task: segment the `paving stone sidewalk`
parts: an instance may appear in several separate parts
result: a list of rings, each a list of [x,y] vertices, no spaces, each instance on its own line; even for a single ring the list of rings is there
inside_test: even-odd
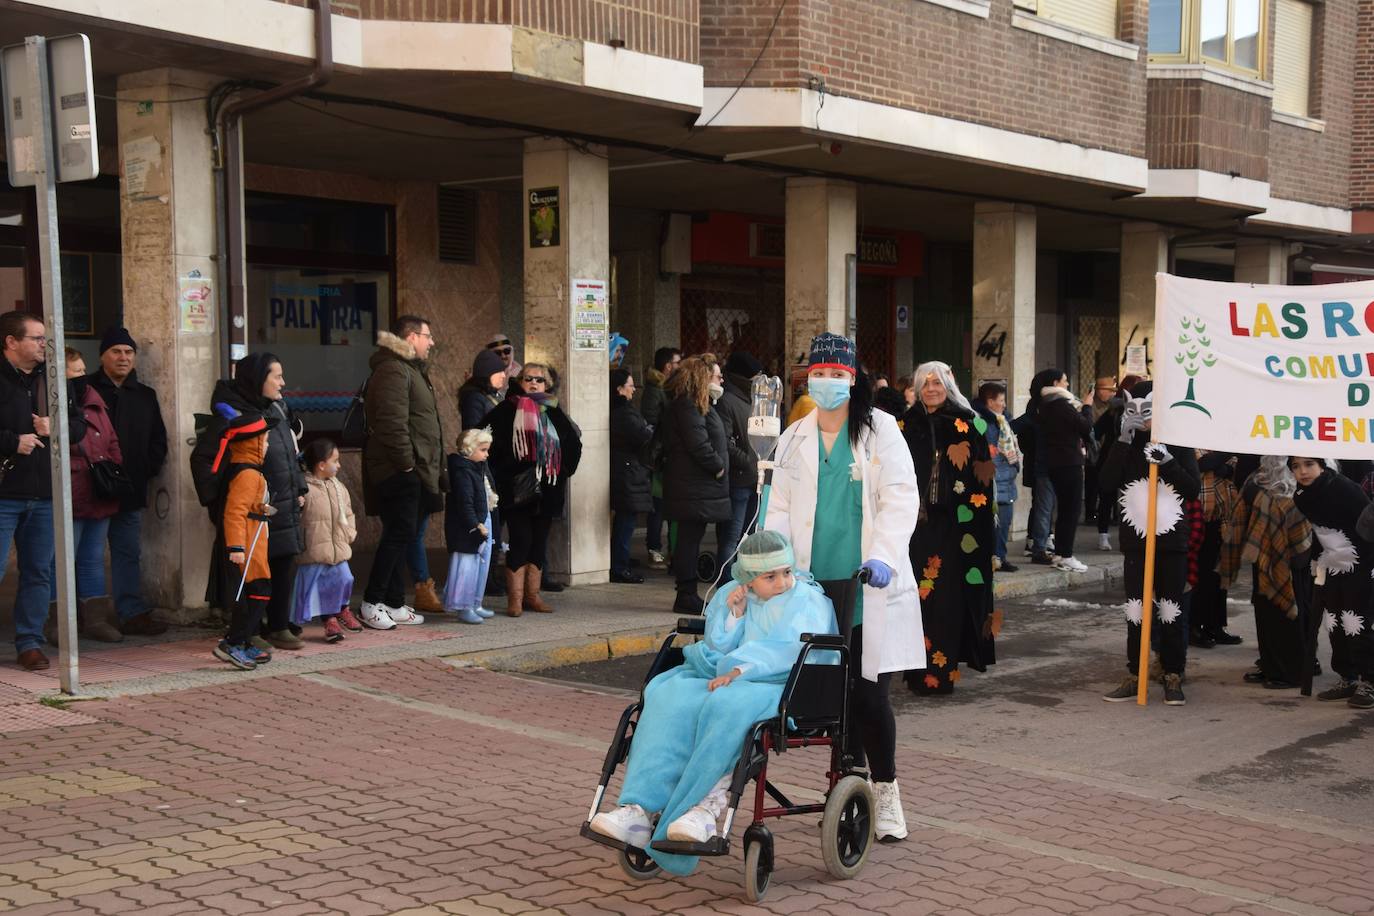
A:
[[[635,884],[624,877],[608,851],[577,836],[614,720],[627,701],[619,695],[420,658],[358,668],[256,679],[79,705],[81,721],[0,735],[0,910],[26,914],[310,914],[725,913],[1312,914],[1374,913],[1373,842],[1350,828],[1288,812],[1203,806],[1138,794],[1129,783],[1034,772],[922,749],[906,734],[898,756],[912,838],[877,848],[859,879],[836,883],[822,869],[814,817],[774,822],[779,867],[767,900],[755,907],[742,899],[740,855],[706,862],[689,878]],[[779,758],[775,778],[788,786],[818,787],[825,752],[796,751]]]

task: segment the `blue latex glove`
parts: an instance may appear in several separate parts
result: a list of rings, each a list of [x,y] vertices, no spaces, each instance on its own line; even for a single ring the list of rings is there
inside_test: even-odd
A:
[[[863,564],[861,569],[869,572],[868,584],[876,588],[885,588],[890,584],[894,572],[892,568],[880,560],[870,559]]]

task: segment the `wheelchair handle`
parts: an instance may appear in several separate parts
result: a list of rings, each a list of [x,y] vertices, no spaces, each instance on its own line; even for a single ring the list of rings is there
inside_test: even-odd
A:
[[[864,568],[860,568],[855,575],[860,584],[867,585],[871,577],[871,570]]]
[[[704,635],[706,622],[704,617],[680,617],[677,622],[676,631],[678,634],[689,635]]]

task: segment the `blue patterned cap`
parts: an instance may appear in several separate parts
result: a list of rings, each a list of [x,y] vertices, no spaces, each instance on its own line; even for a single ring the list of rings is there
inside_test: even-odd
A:
[[[837,368],[857,375],[858,360],[855,341],[847,337],[828,332],[813,337],[810,345],[809,368]]]

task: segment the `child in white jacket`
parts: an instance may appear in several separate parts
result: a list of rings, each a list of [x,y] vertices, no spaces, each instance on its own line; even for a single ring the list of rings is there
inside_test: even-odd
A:
[[[325,642],[335,643],[344,639],[344,629],[358,633],[363,628],[350,609],[354,578],[349,565],[352,543],[356,536],[356,522],[348,492],[337,478],[340,465],[338,448],[329,439],[315,439],[304,450],[308,490],[302,516],[306,548],[299,556],[292,605],[291,622],[300,626],[318,618],[323,622]]]

